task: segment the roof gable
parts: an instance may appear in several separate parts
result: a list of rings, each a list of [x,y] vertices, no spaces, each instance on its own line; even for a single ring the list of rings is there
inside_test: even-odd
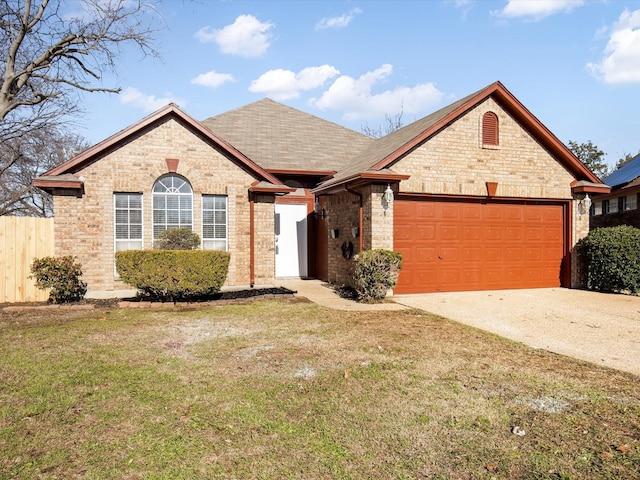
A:
[[[329,173],[338,171],[348,164],[355,154],[376,141],[363,134],[266,98],[256,102],[202,121],[202,124],[231,143],[246,155],[266,169],[272,171],[313,171]]]
[[[84,151],[75,157],[50,170],[33,182],[37,186],[45,180],[64,175],[73,174],[81,170],[92,163],[101,159],[105,154],[118,148],[136,135],[154,128],[158,125],[170,119],[174,119],[200,137],[251,173],[259,180],[263,180],[276,185],[280,184],[279,180],[260,166],[250,159],[228,142],[215,134],[207,128],[184,112],[174,104],[168,104],[140,121],[124,129],[112,136]]]
[[[600,180],[559,140],[498,81],[490,85],[380,139],[371,145],[354,158],[350,165],[322,184],[317,191],[346,182],[353,178],[359,177],[362,172],[378,171],[392,167],[394,163],[491,96],[506,111],[564,166],[576,179],[601,184]]]

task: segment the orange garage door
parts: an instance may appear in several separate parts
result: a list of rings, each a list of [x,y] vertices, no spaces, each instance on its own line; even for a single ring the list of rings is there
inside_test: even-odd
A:
[[[399,200],[394,201],[394,249],[403,254],[403,267],[394,293],[408,293],[549,287],[561,286],[562,261],[566,251],[563,204],[524,204],[520,203],[439,201]]]

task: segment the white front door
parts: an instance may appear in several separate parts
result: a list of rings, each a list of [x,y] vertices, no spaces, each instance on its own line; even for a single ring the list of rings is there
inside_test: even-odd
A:
[[[300,204],[275,204],[275,265],[276,277],[306,277],[308,273],[307,264],[307,206]]]

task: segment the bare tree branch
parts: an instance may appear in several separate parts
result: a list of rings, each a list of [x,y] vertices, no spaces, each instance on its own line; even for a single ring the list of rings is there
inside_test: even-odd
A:
[[[77,154],[82,147],[86,148],[84,140],[68,132],[67,127],[80,110],[81,94],[85,92],[100,92],[117,93],[121,90],[117,85],[105,86],[100,83],[105,72],[115,72],[117,63],[126,46],[133,46],[146,55],[158,56],[152,44],[156,21],[160,20],[152,0],[80,0],[76,3],[60,0],[0,0],[0,137],[0,215],[50,215],[52,210],[49,196],[31,185],[32,179]],[[63,10],[73,4],[81,6],[81,11],[73,13]]]
[[[30,107],[48,102],[55,104],[57,100],[80,91],[117,93],[121,90],[117,86],[107,87],[94,83],[102,78],[104,71],[115,71],[116,62],[123,46],[134,45],[146,55],[157,55],[157,51],[151,45],[154,30],[155,11],[153,5],[139,0],[80,0],[84,12],[74,15],[62,15],[61,10],[61,0],[38,0],[35,5],[33,0],[3,0],[0,9],[3,31],[0,42],[4,54],[0,59],[0,120],[4,120],[10,113],[22,107]]]

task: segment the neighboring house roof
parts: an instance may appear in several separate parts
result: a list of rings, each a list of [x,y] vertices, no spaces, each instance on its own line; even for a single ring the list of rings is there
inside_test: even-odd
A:
[[[232,144],[247,156],[269,171],[295,171],[332,173],[345,167],[355,155],[369,145],[376,142],[373,138],[279,103],[267,98],[205,120],[201,123]]]
[[[50,189],[54,187],[56,179],[63,177],[68,180],[71,174],[78,172],[87,166],[103,157],[107,153],[114,150],[134,136],[168,120],[173,119],[179,122],[209,143],[228,157],[250,172],[259,180],[272,185],[272,191],[278,190],[284,193],[291,191],[291,188],[281,185],[279,180],[274,176],[223,139],[181,110],[174,104],[169,104],[150,115],[81,153],[75,157],[52,169],[41,176],[34,179],[33,184],[44,189]],[[76,188],[81,188],[82,182],[78,181]]]
[[[481,90],[459,100],[419,120],[377,140],[352,160],[348,166],[314,190],[319,193],[362,177],[363,172],[374,172],[390,168],[397,161],[454,121],[462,116],[491,96],[526,129],[534,136],[538,142],[557,158],[575,178],[599,185],[601,181],[561,142],[498,81]]]
[[[613,188],[625,186],[631,183],[638,183],[633,181],[640,177],[640,153],[637,156],[621,167],[603,179],[603,183]]]

